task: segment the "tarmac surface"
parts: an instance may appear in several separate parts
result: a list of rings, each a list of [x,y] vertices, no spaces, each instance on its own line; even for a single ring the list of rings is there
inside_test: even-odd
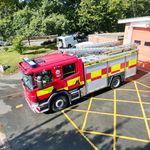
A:
[[[139,70],[136,76],[127,80],[122,86],[116,89],[112,90],[108,88],[98,91],[77,101],[71,106],[61,112],[50,114],[34,114],[27,105],[24,99],[23,91],[19,79],[15,76],[8,78],[0,77],[0,149],[5,150],[5,149],[18,150],[73,150],[137,150],[150,150],[150,74]]]

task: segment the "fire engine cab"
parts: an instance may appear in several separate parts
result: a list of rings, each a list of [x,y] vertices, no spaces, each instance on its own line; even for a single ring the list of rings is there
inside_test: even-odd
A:
[[[24,61],[19,63],[19,68],[23,74],[22,79],[22,85],[24,90],[25,98],[28,104],[33,111],[37,113],[44,112],[51,110],[54,112],[56,112],[63,109],[74,101],[88,94],[106,87],[116,88],[120,86],[121,82],[122,82],[127,78],[136,74],[136,67],[138,55],[138,50],[135,45],[133,46],[128,45],[126,46],[119,46],[102,48],[82,49],[71,49],[65,50],[44,56],[39,57],[34,59],[24,58]]]

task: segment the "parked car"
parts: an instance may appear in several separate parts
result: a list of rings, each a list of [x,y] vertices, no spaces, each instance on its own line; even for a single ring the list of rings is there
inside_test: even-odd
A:
[[[0,40],[0,46],[4,46],[6,42],[7,41],[4,41]]]
[[[8,41],[6,41],[0,40],[0,46],[10,46],[12,44]]]

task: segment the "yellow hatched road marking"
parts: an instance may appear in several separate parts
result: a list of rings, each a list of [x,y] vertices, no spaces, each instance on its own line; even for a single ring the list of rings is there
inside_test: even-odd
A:
[[[113,101],[113,99],[100,98],[93,97],[93,99],[98,100],[104,100]]]
[[[83,132],[85,133],[92,134],[101,135],[113,137],[114,135],[113,134],[103,133],[104,132],[91,131],[84,130]]]
[[[137,91],[134,89],[121,89],[123,88],[119,89],[121,88],[118,89],[116,90],[123,91],[121,90],[126,91]],[[139,90],[139,92],[150,92],[150,91],[146,90]]]
[[[114,89],[114,129],[113,136],[114,134],[113,139],[114,142],[113,143],[113,150],[116,150],[116,89]]]
[[[128,103],[139,104],[140,102],[139,101],[135,101],[123,100],[116,100],[117,102]],[[94,100],[105,101],[113,101],[111,102],[115,101],[112,99],[98,98],[93,98]],[[141,103],[146,104],[150,105],[150,102],[143,102]]]
[[[141,142],[148,143],[150,142],[149,140],[136,138],[132,137],[124,136],[116,135],[117,138],[120,138],[130,140]]]
[[[147,143],[149,143],[150,141],[145,139],[142,139],[131,137],[126,136],[116,135],[117,138],[120,138],[130,140],[142,142]],[[110,137],[115,137],[113,136],[115,135],[106,133],[94,131],[88,131],[84,130],[83,132],[85,133],[98,135],[102,135]]]
[[[140,82],[137,81],[135,82],[147,88],[150,88],[150,86],[148,86]]]
[[[88,107],[88,109],[86,113],[82,127],[82,130],[84,130],[84,128],[85,128],[88,115],[92,102],[92,98],[91,96],[90,101]]]
[[[118,117],[122,117],[136,119],[144,120],[144,118],[139,116],[133,116],[129,115],[119,114],[116,113],[117,118]],[[114,116],[114,113],[98,112],[96,111],[88,111],[88,113],[101,115]],[[72,111],[86,113],[87,111],[88,110],[75,109],[67,108],[64,110],[72,110]],[[150,118],[147,118],[147,120],[150,120]]]
[[[142,102],[139,91],[138,92],[138,88],[135,80],[134,82],[137,93],[140,104],[143,115],[144,119],[147,132],[149,140],[150,140],[150,134],[148,122],[146,116],[146,115],[143,104],[142,103]]]
[[[98,150],[98,148],[87,138],[81,130],[79,130],[79,128],[77,126],[67,114],[63,111],[62,112],[64,115],[69,121],[77,130],[86,140],[94,149],[94,150]]]

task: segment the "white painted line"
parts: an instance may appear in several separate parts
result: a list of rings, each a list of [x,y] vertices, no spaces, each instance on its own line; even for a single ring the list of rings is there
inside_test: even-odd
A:
[[[16,106],[16,109],[23,107],[23,104],[20,104]]]

